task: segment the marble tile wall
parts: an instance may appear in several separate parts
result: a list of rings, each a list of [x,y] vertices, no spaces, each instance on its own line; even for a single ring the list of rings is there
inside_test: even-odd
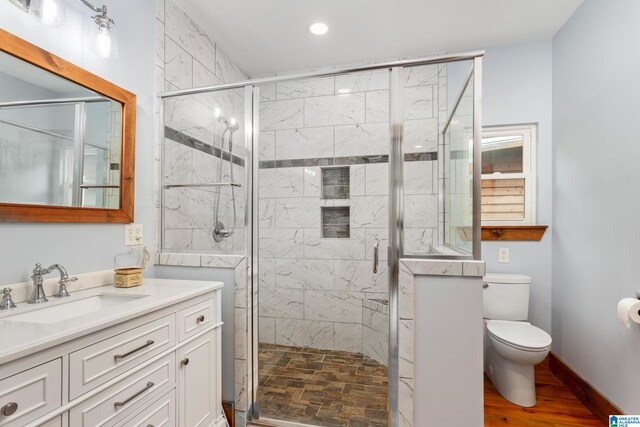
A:
[[[164,184],[187,184],[210,183],[218,181],[218,169],[222,168],[222,182],[231,181],[230,164],[228,160],[228,133],[225,141],[224,160],[220,160],[212,148],[220,146],[224,125],[214,117],[214,109],[219,109],[224,116],[237,118],[241,128],[234,133],[233,155],[241,158],[245,156],[243,123],[244,117],[244,91],[236,90],[166,99],[164,103],[163,128],[159,128],[159,141],[165,140],[158,146],[157,157],[163,160],[157,166]],[[246,231],[244,227],[245,207],[245,165],[234,164],[233,180],[243,187],[164,189],[164,205],[160,208],[161,198],[159,193],[157,203],[162,220],[161,251],[203,253],[244,254]],[[246,74],[230,59],[229,55],[172,0],[157,0],[156,37],[156,78],[158,91],[182,89],[233,82],[246,79]],[[219,220],[234,231],[233,237],[215,243],[211,232],[214,221],[215,196],[218,191],[220,195]],[[231,205],[232,197],[236,202],[235,217]]]
[[[363,316],[363,301],[368,298],[387,299],[388,279],[386,260],[386,247],[388,243],[388,209],[389,82],[387,70],[266,85],[260,87],[259,180],[259,302],[259,338],[260,342],[368,353],[386,361],[382,348],[388,340],[379,329],[372,328],[372,315]],[[446,98],[441,99],[441,87],[446,88],[446,68],[437,65],[412,69],[405,77],[405,165],[405,199],[406,225],[405,244],[412,253],[428,254],[432,245],[439,244],[439,200],[440,179],[438,164],[440,126],[446,119]],[[332,167],[345,164],[348,168],[349,190],[347,199],[323,200],[322,166]],[[349,234],[339,238],[323,238],[323,208],[340,207],[349,209]],[[373,243],[380,241],[380,262],[378,274],[372,272]]]
[[[363,354],[370,357],[386,366],[388,363],[388,349],[389,341],[388,337],[389,329],[389,319],[388,300],[365,299],[363,302],[362,323],[363,327]]]
[[[163,237],[156,260],[158,264],[235,270],[234,301],[234,388],[235,426],[245,427],[253,389],[253,363],[251,349],[254,326],[251,314],[256,308],[247,286],[246,231],[243,225],[245,218],[245,170],[243,160],[246,154],[244,147],[244,91],[235,90],[168,99],[156,112],[158,124],[157,143],[155,155],[157,175],[164,184],[205,184],[219,181],[218,172],[222,167],[222,181],[239,183],[242,187],[217,189],[207,188],[176,188],[164,191],[164,202],[161,207],[161,192],[156,193],[157,220],[162,222],[155,227]],[[247,78],[225,51],[172,0],[157,0],[156,31],[156,88],[158,92],[239,81]],[[219,157],[220,138],[225,127],[213,117],[216,107],[227,117],[235,117],[241,128],[234,133],[234,147],[230,157],[226,139],[222,162]],[[233,237],[216,243],[213,238],[215,196],[220,191],[219,219],[235,231]],[[235,227],[231,202],[232,196],[236,200]],[[235,162],[232,180],[229,159]]]

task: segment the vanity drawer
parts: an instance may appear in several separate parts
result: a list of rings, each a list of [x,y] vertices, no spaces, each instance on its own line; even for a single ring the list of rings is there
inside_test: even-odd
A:
[[[157,427],[172,427],[176,425],[176,392],[173,388],[171,391],[158,399],[140,412],[129,418],[122,423],[117,427],[146,427],[150,426]]]
[[[215,299],[211,297],[211,299],[189,307],[178,312],[178,338],[180,342],[195,335],[211,326],[214,320],[214,315]]]
[[[79,427],[89,427],[112,426],[151,400],[160,393],[172,387],[175,383],[175,354],[172,353],[139,372],[124,379],[89,399],[72,408],[69,413],[70,426]]]
[[[14,427],[23,426],[62,405],[62,366],[61,359],[56,359],[52,361],[4,379],[0,383],[0,427]],[[3,415],[8,412],[12,415]]]
[[[46,422],[38,427],[63,427],[63,424],[62,415],[58,416],[59,417],[54,418],[47,422]]]
[[[173,314],[114,336],[70,354],[70,382],[69,386],[70,400],[74,399],[111,379],[175,345],[175,320]]]

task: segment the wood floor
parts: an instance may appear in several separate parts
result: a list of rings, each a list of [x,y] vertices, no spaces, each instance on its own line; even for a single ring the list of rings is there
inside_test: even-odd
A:
[[[386,406],[387,376],[386,367],[360,354],[261,344],[259,356],[260,362],[260,385],[258,399],[263,417],[320,426],[386,426],[387,410]],[[532,408],[523,408],[509,402],[499,394],[489,379],[485,377],[484,395],[485,403],[485,427],[604,427],[604,423],[600,421],[551,373],[546,360],[536,367],[536,381],[537,405]]]
[[[322,350],[266,344],[259,344],[259,377],[258,400],[261,417],[325,427],[350,427],[387,426],[387,368],[374,360],[361,354],[330,350]]]
[[[594,414],[581,403],[548,369],[548,361],[546,360],[536,367],[536,382],[537,404],[534,408],[523,408],[512,404],[501,396],[487,377],[485,375],[485,427],[505,426],[532,427],[604,427],[603,422],[599,421]]]

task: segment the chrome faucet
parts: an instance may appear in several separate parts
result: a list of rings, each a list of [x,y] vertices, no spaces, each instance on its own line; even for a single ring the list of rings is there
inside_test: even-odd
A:
[[[58,291],[54,295],[54,297],[65,297],[69,296],[66,286],[67,282],[72,281],[77,281],[76,277],[70,278],[65,268],[59,264],[54,264],[43,270],[41,263],[36,263],[33,273],[31,277],[34,284],[34,288],[31,297],[28,301],[29,304],[43,303],[48,301],[43,288],[43,276],[55,270],[58,270],[60,274],[59,287]]]
[[[2,301],[0,304],[0,310],[15,308],[16,306],[11,297],[11,293],[12,289],[7,287],[2,290]]]

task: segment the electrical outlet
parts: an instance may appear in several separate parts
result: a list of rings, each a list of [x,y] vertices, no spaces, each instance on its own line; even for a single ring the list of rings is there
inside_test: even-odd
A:
[[[510,253],[509,248],[499,248],[498,261],[500,263],[509,263]]]
[[[133,223],[129,224],[125,224],[125,246],[139,245],[143,244],[143,239],[142,224],[136,224]]]

